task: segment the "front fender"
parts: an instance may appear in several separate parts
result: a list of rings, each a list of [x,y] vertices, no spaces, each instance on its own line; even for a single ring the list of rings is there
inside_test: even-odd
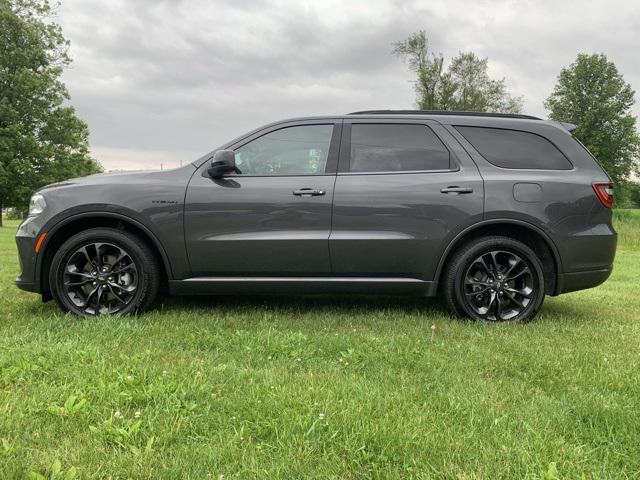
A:
[[[57,214],[48,220],[39,231],[48,233],[35,259],[35,284],[39,286],[42,292],[42,274],[44,266],[44,261],[52,244],[60,244],[57,235],[72,226],[76,226],[79,221],[88,225],[98,225],[101,219],[119,221],[129,225],[140,231],[153,243],[161,258],[169,279],[183,278],[189,274],[183,244],[177,252],[167,252],[162,238],[172,234],[158,227],[138,212],[119,206],[100,204],[89,204],[71,208]],[[183,242],[183,236],[181,232],[177,238]],[[179,220],[180,229],[183,223]]]

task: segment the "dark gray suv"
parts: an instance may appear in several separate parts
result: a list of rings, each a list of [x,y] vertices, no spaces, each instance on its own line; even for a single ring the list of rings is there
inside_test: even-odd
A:
[[[302,118],[273,123],[239,137],[189,165],[172,171],[101,174],[48,186],[32,196],[29,216],[16,234],[22,270],[16,281],[20,288],[42,294],[44,301],[54,298],[62,309],[79,315],[126,314],[148,308],[162,287],[175,294],[302,293],[376,293],[433,296],[440,291],[455,314],[488,321],[526,321],[538,312],[545,296],[593,287],[605,281],[611,273],[617,238],[611,223],[612,184],[590,153],[571,135],[572,125],[519,115],[410,111],[365,111],[342,116]]]

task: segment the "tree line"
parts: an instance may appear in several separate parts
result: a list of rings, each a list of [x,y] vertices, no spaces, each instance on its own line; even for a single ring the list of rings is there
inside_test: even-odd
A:
[[[79,118],[70,102],[69,92],[61,79],[62,72],[71,62],[68,51],[69,45],[60,26],[53,21],[54,10],[47,0],[0,0],[0,207],[13,207],[21,212],[25,211],[31,194],[42,186],[70,178],[101,172],[101,165],[89,155],[89,132],[87,124]],[[636,183],[630,181],[633,173],[637,173],[640,142],[635,119],[631,112],[635,93],[611,61],[603,54],[579,54],[574,63],[561,70],[555,87],[544,103],[550,119],[573,123],[579,127],[573,133],[594,155],[619,187],[630,202],[640,206],[640,190]],[[419,31],[393,45],[392,53],[402,59],[415,76],[416,105],[419,109],[521,113],[524,99],[508,92],[505,79],[492,79],[488,73],[488,59],[478,57],[474,52],[463,52],[446,63],[444,56],[431,51],[426,33]]]
[[[638,159],[640,152],[640,137],[637,130],[636,119],[631,110],[635,102],[633,88],[624,79],[613,62],[603,54],[584,54],[580,53],[572,64],[561,69],[555,87],[544,102],[544,106],[549,112],[549,119],[578,125],[573,135],[585,145],[604,168],[616,184],[617,205],[640,207],[640,187],[632,179],[634,174],[638,174]],[[480,111],[489,112],[522,113],[523,97],[514,96],[509,93],[504,79],[496,80],[489,77],[488,70],[488,58],[478,58],[473,52],[462,52],[450,61],[446,69],[444,55],[434,53],[430,48],[425,31],[420,31],[393,45],[392,53],[402,59],[415,76],[414,84],[417,108],[427,110]]]

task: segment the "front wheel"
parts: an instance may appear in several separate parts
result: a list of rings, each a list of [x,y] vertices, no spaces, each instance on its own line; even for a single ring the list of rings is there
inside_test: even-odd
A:
[[[541,263],[535,252],[522,242],[507,237],[491,236],[473,240],[455,253],[449,265],[444,282],[444,291],[448,306],[456,314],[474,319],[495,322],[524,322],[532,319],[542,306],[545,294],[544,276]]]
[[[153,302],[158,290],[160,275],[157,261],[153,253],[145,243],[135,236],[127,232],[109,228],[95,228],[78,233],[65,242],[54,255],[49,273],[49,282],[53,298],[63,310],[82,316],[93,316],[105,314],[116,314],[125,315],[143,310]]]

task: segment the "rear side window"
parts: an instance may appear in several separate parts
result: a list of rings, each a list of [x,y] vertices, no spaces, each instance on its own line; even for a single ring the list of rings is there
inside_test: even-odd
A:
[[[350,172],[386,172],[440,170],[446,170],[450,168],[449,151],[431,129],[424,125],[410,124],[353,124],[351,132]]]
[[[558,170],[572,170],[572,165],[557,147],[545,138],[539,135],[523,131],[481,127],[456,126],[455,128],[461,133],[486,160],[498,167],[513,169],[535,169]]]

